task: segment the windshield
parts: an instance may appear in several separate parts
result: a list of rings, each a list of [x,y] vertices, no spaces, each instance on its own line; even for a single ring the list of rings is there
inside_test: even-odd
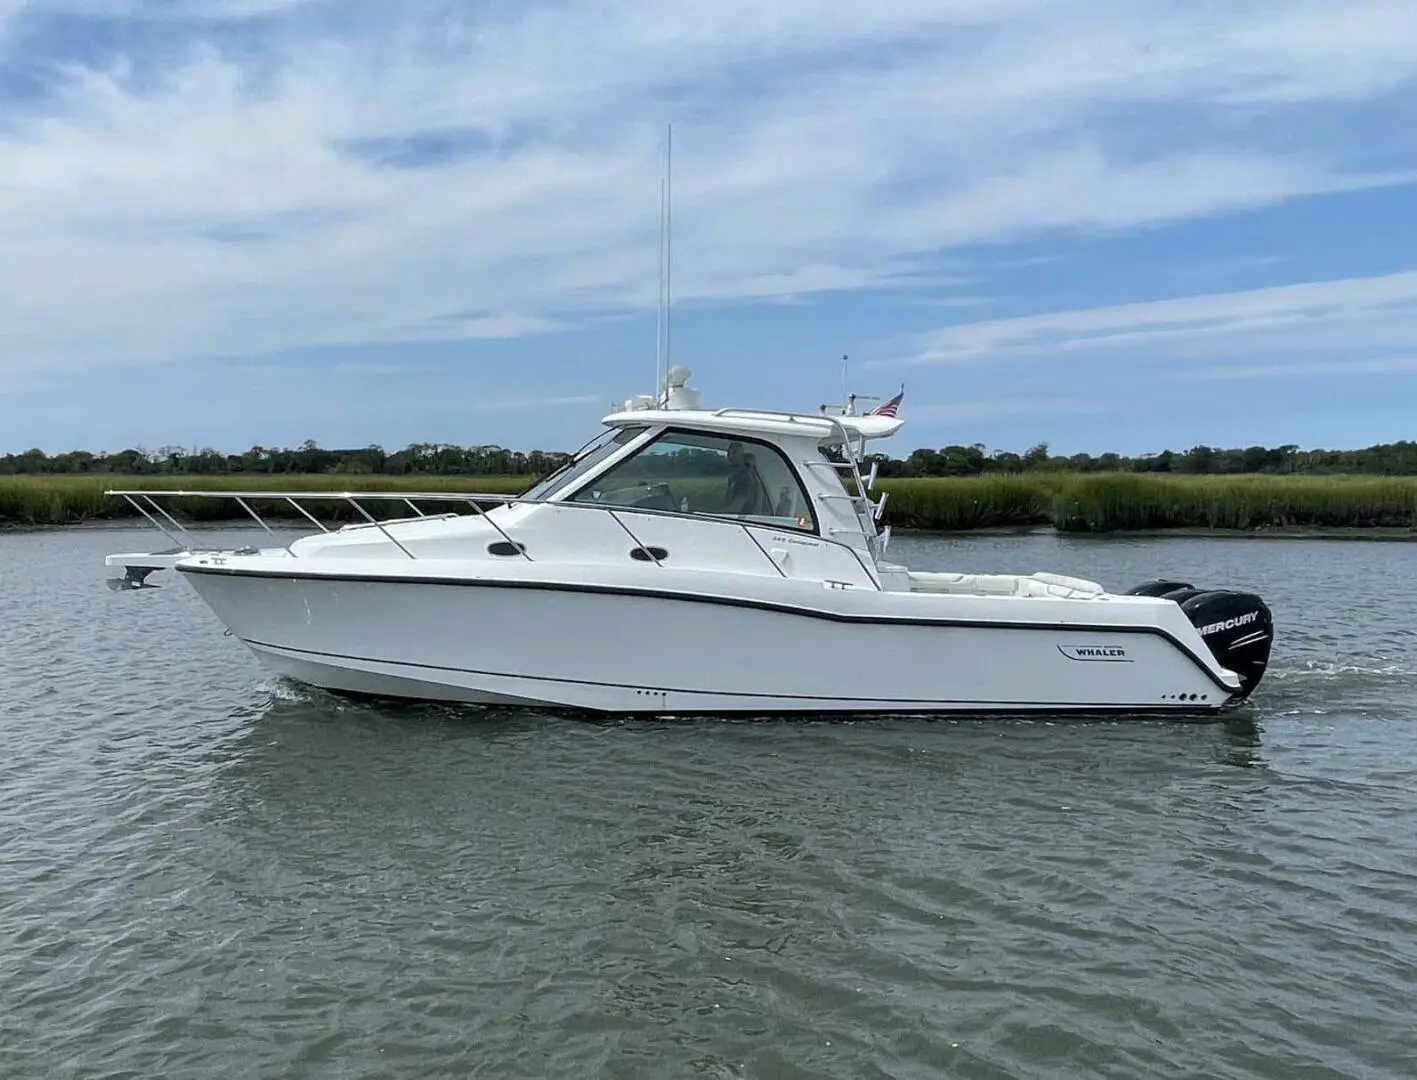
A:
[[[601,462],[647,430],[645,426],[635,426],[608,430],[584,449],[578,456],[531,487],[520,498],[524,500],[544,500],[585,474]]]
[[[570,501],[750,520],[777,528],[815,532],[817,525],[810,500],[785,455],[769,443],[729,434],[689,431],[672,431],[660,436],[586,484]]]

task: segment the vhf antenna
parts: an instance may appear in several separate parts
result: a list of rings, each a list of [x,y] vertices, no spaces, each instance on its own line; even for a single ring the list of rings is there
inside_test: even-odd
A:
[[[672,300],[672,123],[667,127],[665,174],[661,181],[659,256],[659,295],[657,299],[657,316],[655,390],[656,408],[661,404],[661,396],[665,391],[664,383],[670,364],[670,311]]]
[[[660,374],[663,354],[664,286],[665,268],[664,264],[665,198],[665,181],[661,177],[660,186],[660,215],[658,241],[658,274],[656,308],[656,332],[655,370],[653,388],[655,406],[658,407],[662,386]]]

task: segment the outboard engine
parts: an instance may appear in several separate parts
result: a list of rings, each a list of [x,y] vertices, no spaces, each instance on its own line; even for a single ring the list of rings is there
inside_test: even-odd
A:
[[[1259,684],[1265,672],[1273,641],[1273,621],[1270,609],[1257,594],[1232,590],[1201,589],[1184,582],[1160,580],[1139,585],[1126,591],[1131,595],[1157,596],[1176,601],[1195,627],[1218,662],[1241,678],[1240,698],[1247,698]]]
[[[1148,596],[1152,597],[1163,596],[1175,590],[1193,588],[1190,583],[1175,581],[1167,579],[1158,579],[1138,585],[1126,590],[1125,595]]]

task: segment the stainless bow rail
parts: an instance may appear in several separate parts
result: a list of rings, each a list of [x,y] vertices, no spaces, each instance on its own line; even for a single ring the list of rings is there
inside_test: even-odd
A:
[[[275,491],[216,489],[197,490],[179,489],[109,489],[104,494],[123,498],[182,551],[208,551],[190,531],[157,502],[157,498],[187,498],[228,499],[238,504],[292,559],[299,556],[270,526],[250,501],[285,502],[322,532],[332,532],[300,502],[346,503],[365,519],[365,527],[377,528],[405,557],[418,559],[386,526],[422,520],[466,516],[455,512],[429,516],[419,509],[415,501],[466,504],[488,523],[511,549],[528,562],[535,561],[523,545],[512,538],[481,504],[491,502],[498,506],[527,505],[608,513],[640,551],[657,565],[664,565],[651,546],[642,542],[621,516],[627,514],[692,519],[737,528],[743,532],[781,578],[788,575],[747,526],[751,524],[770,525],[711,515],[599,504],[524,498],[517,494],[397,491]],[[404,502],[413,516],[378,520],[360,504],[361,500],[373,502]],[[815,539],[848,550],[875,588],[880,589],[879,579],[852,545],[820,534]],[[174,533],[158,519],[166,519]]]
[[[247,500],[284,501],[322,532],[329,533],[330,529],[303,506],[300,501],[346,503],[411,559],[416,558],[384,525],[428,518],[412,500],[466,503],[486,519],[499,534],[530,561],[530,557],[487,514],[479,503],[491,501],[503,504],[519,501],[519,496],[485,493],[415,492],[278,491],[214,489],[199,490],[177,489],[113,489],[105,492],[107,496],[122,497],[170,540],[188,550],[201,550],[196,537],[157,502],[154,496],[165,498],[202,498],[234,501],[292,557],[298,557]],[[382,521],[372,515],[360,504],[360,500],[404,502],[413,513],[412,517]],[[177,532],[170,532],[154,514],[164,518]],[[140,499],[153,509],[151,514],[142,504]]]

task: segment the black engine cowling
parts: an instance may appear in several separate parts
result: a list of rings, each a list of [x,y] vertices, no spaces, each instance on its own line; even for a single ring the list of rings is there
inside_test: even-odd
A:
[[[1188,589],[1193,587],[1190,583],[1164,579],[1158,579],[1135,586],[1127,590],[1125,595],[1149,596],[1163,596],[1170,592],[1180,589]]]
[[[1158,580],[1139,585],[1127,591],[1132,595],[1157,596],[1175,600],[1196,628],[1218,662],[1238,675],[1242,684],[1239,697],[1246,698],[1255,690],[1264,675],[1273,643],[1273,621],[1270,609],[1258,595],[1234,590],[1200,589],[1188,583],[1168,580]]]
[[[1273,641],[1273,619],[1269,608],[1260,597],[1252,593],[1229,590],[1213,590],[1200,593],[1182,602],[1181,606],[1220,664],[1240,676],[1242,685],[1240,697],[1249,697],[1265,673]]]

